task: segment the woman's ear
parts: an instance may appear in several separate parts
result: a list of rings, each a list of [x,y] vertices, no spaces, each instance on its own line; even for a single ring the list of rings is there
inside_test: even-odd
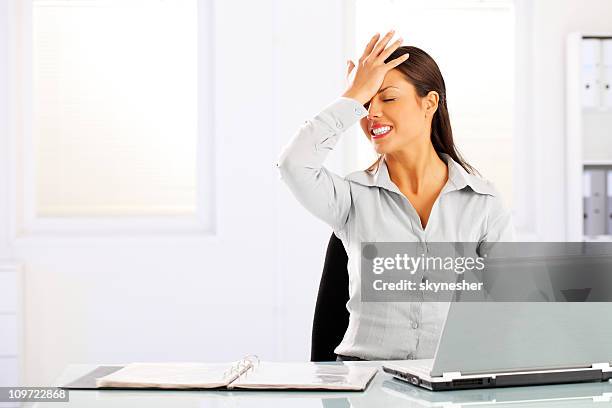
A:
[[[426,114],[429,115],[433,115],[436,111],[438,106],[439,100],[439,94],[435,91],[430,91],[426,97]]]

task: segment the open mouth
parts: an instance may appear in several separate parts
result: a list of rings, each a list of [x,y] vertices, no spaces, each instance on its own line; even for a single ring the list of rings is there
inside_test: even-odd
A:
[[[379,126],[374,128],[370,130],[370,133],[372,137],[372,139],[380,139],[384,137],[390,133],[393,128],[392,126],[384,125],[383,126]]]

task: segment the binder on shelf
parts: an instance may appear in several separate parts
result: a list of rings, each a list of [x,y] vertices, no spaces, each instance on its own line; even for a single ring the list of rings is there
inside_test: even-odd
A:
[[[590,171],[585,169],[583,172],[583,185],[582,183],[583,189],[583,235],[587,236],[587,226],[588,210],[590,206],[591,186],[591,175]]]
[[[599,64],[601,56],[601,40],[592,38],[590,39],[583,39],[582,44],[582,59],[583,65],[588,66],[594,66]]]
[[[584,39],[582,42],[582,79],[583,83],[582,90],[582,103],[583,107],[598,107],[600,104],[600,79],[601,47],[601,40],[597,39]]]
[[[602,49],[602,61],[603,65],[612,66],[612,38],[603,39],[601,44]]]
[[[612,39],[607,39],[602,41],[602,63],[603,67],[602,72],[603,77],[601,83],[601,94],[602,104],[604,108],[612,109]]]
[[[607,234],[612,235],[612,170],[608,170],[607,173]]]
[[[606,171],[602,169],[590,169],[584,171],[584,190],[583,194],[584,210],[584,235],[591,236],[606,234],[606,216],[607,212],[606,203]]]

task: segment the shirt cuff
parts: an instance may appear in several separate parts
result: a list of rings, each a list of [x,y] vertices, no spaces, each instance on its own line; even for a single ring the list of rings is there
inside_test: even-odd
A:
[[[346,101],[347,105],[348,103],[352,109],[354,114],[359,117],[359,119],[363,118],[364,117],[368,114],[368,111],[361,103],[354,99],[347,97],[341,96],[338,100]]]
[[[323,112],[322,119],[337,132],[334,133],[340,133],[347,129],[364,117],[367,116],[368,112],[359,102],[351,98],[344,97],[340,97],[328,106]]]

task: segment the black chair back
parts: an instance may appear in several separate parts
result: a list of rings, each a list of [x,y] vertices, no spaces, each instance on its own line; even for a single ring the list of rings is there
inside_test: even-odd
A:
[[[312,330],[311,361],[336,361],[334,350],[341,341],[348,327],[349,315],[346,305],[349,298],[349,283],[347,266],[348,258],[341,240],[332,233],[328,245],[316,303]]]

